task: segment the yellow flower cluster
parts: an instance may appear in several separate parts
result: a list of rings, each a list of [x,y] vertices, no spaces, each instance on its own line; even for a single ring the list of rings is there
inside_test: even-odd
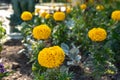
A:
[[[109,69],[105,72],[108,74],[115,74],[115,72]]]
[[[111,18],[116,21],[120,21],[120,10],[116,10],[112,12]]]
[[[81,4],[80,7],[81,10],[85,10],[87,7],[87,5],[85,4]]]
[[[32,19],[32,13],[28,11],[24,11],[21,15],[21,19],[25,21],[28,21]]]
[[[48,13],[45,11],[43,12],[39,15],[43,18],[45,18],[45,17]]]
[[[102,5],[97,5],[96,8],[96,10],[103,10],[104,8],[104,6]]]
[[[65,18],[65,13],[63,12],[55,12],[53,15],[54,20],[57,21],[63,21]]]
[[[48,39],[50,37],[51,31],[51,30],[47,25],[43,24],[38,26],[37,26],[33,28],[33,33],[32,33],[34,38],[38,40],[43,39]]]
[[[37,8],[35,9],[35,13],[39,14],[40,10],[41,9]]]
[[[95,0],[89,0],[89,3],[94,3]]]
[[[107,34],[106,30],[105,30],[102,28],[95,28],[91,29],[88,33],[88,37],[93,41],[102,41],[106,39]]]
[[[39,52],[38,57],[38,61],[40,65],[48,68],[52,68],[59,67],[63,62],[65,58],[65,55],[63,50],[61,50],[63,49],[58,46],[52,46],[54,47],[45,48],[41,51]]]
[[[71,12],[71,8],[67,8],[66,11],[67,15],[68,14]]]
[[[45,19],[49,19],[52,15],[48,13],[48,14],[45,15]]]

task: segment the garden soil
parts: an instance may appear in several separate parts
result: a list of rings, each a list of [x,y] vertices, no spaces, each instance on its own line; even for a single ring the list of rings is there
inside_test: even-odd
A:
[[[2,80],[33,80],[31,74],[32,74],[31,71],[32,73],[31,68],[31,64],[28,63],[29,60],[25,54],[18,54],[18,53],[22,48],[23,50],[23,48],[22,44],[20,40],[11,40],[7,41],[6,43],[4,43],[2,52],[1,53],[1,58],[2,62],[4,65],[6,69],[6,71],[11,72],[9,76],[8,74],[8,76],[3,78]]]
[[[4,42],[2,53],[1,51],[0,62],[5,66],[6,70],[6,71],[11,72],[9,76],[8,74],[8,76],[3,78],[2,80],[33,80],[31,74],[32,70],[31,72],[31,64],[28,64],[29,59],[27,58],[25,54],[18,54],[18,50],[19,52],[22,48],[23,50],[23,44],[22,46],[21,40],[11,40],[7,41],[5,44]],[[12,13],[13,15],[12,5],[11,7],[10,0],[0,0],[0,19],[3,23],[4,26],[9,27],[9,22],[10,22],[8,18],[7,20],[7,16],[9,18]],[[7,32],[9,33],[9,29]]]

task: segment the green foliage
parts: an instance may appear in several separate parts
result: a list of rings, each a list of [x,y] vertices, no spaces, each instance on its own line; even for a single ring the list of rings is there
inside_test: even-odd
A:
[[[24,22],[20,25],[22,26],[21,32],[23,35],[23,44],[25,47],[25,49],[20,51],[21,52],[26,54],[30,60],[29,62],[33,63],[32,64],[32,69],[34,77],[34,80],[70,80],[72,76],[71,73],[68,73],[68,69],[69,68],[65,67],[61,69],[62,68],[51,69],[47,69],[44,67],[40,66],[40,65],[37,60],[38,59],[38,55],[40,51],[41,50],[46,47],[52,45],[59,45],[63,42],[67,42],[68,38],[66,37],[68,36],[63,34],[68,34],[67,30],[68,28],[65,24],[64,26],[65,22],[64,21],[62,22],[58,22],[54,21],[54,19],[53,18],[47,19],[40,17],[37,15],[34,17],[33,23],[32,21]],[[39,25],[41,24],[46,24],[50,27],[53,32],[51,35],[50,39],[46,40],[37,40],[32,37],[32,31],[34,27]],[[48,41],[51,40],[50,45],[46,42],[50,42]]]
[[[6,31],[5,30],[2,26],[2,22],[0,22],[0,39],[2,39],[5,35]]]
[[[115,66],[111,66],[111,64],[114,65],[114,55],[115,57],[114,51],[111,50],[111,46],[112,42],[111,39],[113,39],[112,36],[113,25],[117,23],[113,22],[110,18],[111,18],[111,12],[113,9],[112,7],[110,12],[108,8],[108,4],[104,5],[104,7],[105,9],[101,11],[96,10],[96,6],[97,4],[95,5],[88,5],[88,8],[85,10],[80,10],[79,6],[75,7],[77,8],[75,10],[74,8],[73,15],[72,19],[74,20],[74,27],[72,29],[73,35],[72,33],[73,41],[71,42],[76,43],[76,46],[80,46],[81,53],[83,54],[82,57],[86,57],[86,60],[83,61],[84,67],[85,68],[89,67],[91,72],[93,76],[99,80],[104,73],[105,75],[105,71],[108,69],[111,69],[111,67],[113,71],[117,71],[116,70]],[[91,41],[88,37],[88,31],[93,28],[99,27],[104,28],[107,32],[107,39],[105,41],[99,42],[95,42]],[[106,63],[108,62],[112,63],[110,64]]]
[[[4,77],[9,75],[9,73],[7,72],[3,73],[0,73],[0,79],[2,79]]]
[[[113,0],[107,1],[101,1],[100,3],[96,2],[96,4],[87,4],[87,9],[83,10],[80,9],[79,4],[75,7],[73,7],[72,12],[68,15],[69,14],[65,14],[67,15],[65,20],[60,22],[55,21],[52,17],[48,19],[43,18],[39,16],[35,16],[32,24],[27,22],[22,25],[23,27],[22,32],[24,36],[24,45],[26,46],[30,56],[30,59],[33,64],[32,70],[35,78],[33,79],[38,80],[70,80],[71,78],[70,74],[72,73],[68,74],[68,70],[70,65],[79,66],[84,69],[84,70],[87,74],[92,75],[95,79],[96,80],[101,80],[101,77],[106,74],[111,74],[110,71],[113,71],[114,74],[117,73],[117,69],[115,65],[115,63],[120,61],[119,54],[120,53],[119,49],[120,41],[120,37],[119,33],[120,33],[119,29],[120,25],[118,21],[113,21],[111,18],[111,14],[114,10],[119,9],[117,2],[116,2],[112,4],[110,3]],[[65,53],[67,59],[65,59],[68,67],[65,67],[65,72],[61,71],[64,68],[47,69],[43,67],[38,64],[37,59],[39,51],[46,47],[48,47],[52,45],[61,45]],[[47,40],[38,40],[40,41],[35,40],[32,36],[32,29],[36,26],[41,24],[46,24],[51,27],[52,32],[51,37]],[[88,33],[92,28],[97,28],[99,27],[105,29],[107,33],[107,38],[103,41],[99,42],[95,42],[90,39],[89,40]],[[104,6],[104,10],[98,10],[97,11],[96,6],[100,4]],[[89,72],[86,71],[86,68],[89,69]],[[113,4],[116,4],[116,6],[113,6]]]
[[[120,30],[119,32],[120,27],[120,23],[119,22],[115,25],[113,26],[115,27],[112,31],[112,41],[111,48],[114,52],[114,56],[115,62],[114,62],[116,66],[118,71],[120,70],[120,68],[118,64],[119,64],[120,60],[120,54],[119,56],[120,52],[119,49],[120,51]]]
[[[0,73],[0,79],[2,79],[4,77],[8,76],[14,72],[12,71],[7,72],[9,71],[7,71],[3,73]]]
[[[0,52],[2,51],[3,47],[2,39],[5,37],[6,31],[3,27],[1,20],[0,23]],[[6,70],[3,64],[0,63],[0,80],[4,77],[7,76],[13,72],[10,72],[6,71]],[[1,58],[1,54],[0,53],[0,58]]]
[[[47,70],[42,73],[38,75],[37,74],[34,80],[71,80],[73,74],[72,73],[68,73],[68,68],[64,66],[63,66],[59,68],[49,69],[45,69]]]
[[[1,52],[3,48],[1,47],[3,46],[2,43],[2,39],[5,37],[6,31],[2,26],[2,22],[0,20],[0,52]]]
[[[80,52],[78,47],[75,47],[74,43],[73,45],[72,43],[72,49],[70,49],[68,45],[64,43],[62,43],[61,46],[63,49],[66,55],[69,57],[70,61],[67,61],[67,65],[72,65],[79,66],[81,58],[80,53],[79,55]]]
[[[67,42],[68,40],[67,36],[68,37],[67,35],[70,33],[68,33],[68,29],[66,25],[63,25],[66,23],[58,23],[58,25],[56,25],[53,29],[52,37],[53,41],[53,44],[56,44],[54,45],[59,44],[59,45],[63,42]]]
[[[2,80],[2,78],[8,76],[12,73],[14,72],[11,71],[6,71],[7,67],[6,69],[2,63],[0,63],[0,79]]]

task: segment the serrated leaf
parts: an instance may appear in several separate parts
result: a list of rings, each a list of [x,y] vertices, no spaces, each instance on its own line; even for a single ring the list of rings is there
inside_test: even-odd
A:
[[[32,49],[32,48],[30,44],[23,44],[27,49],[31,51]]]
[[[75,65],[74,62],[75,61],[67,61],[67,65]]]
[[[79,49],[77,48],[72,48],[70,51],[71,54],[74,55],[72,54],[77,55],[79,53]]]
[[[64,72],[68,72],[68,67],[65,66],[61,66],[60,71],[64,73]]]
[[[63,43],[62,42],[61,47],[64,51],[66,55],[70,55],[68,54],[69,52],[69,46],[67,44]]]
[[[79,63],[81,59],[81,57],[82,56],[78,55],[75,57],[75,62],[76,60],[78,64]]]
[[[21,26],[24,26],[28,25],[26,22],[22,22]]]

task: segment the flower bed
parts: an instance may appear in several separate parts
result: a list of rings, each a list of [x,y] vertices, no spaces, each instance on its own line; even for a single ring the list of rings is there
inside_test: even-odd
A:
[[[103,76],[105,75],[109,75],[113,76],[119,72],[119,66],[118,62],[120,61],[119,58],[119,28],[120,12],[119,8],[120,9],[117,5],[119,3],[120,3],[119,1],[111,1],[113,0],[107,1],[107,0],[100,3],[96,1],[94,2],[89,2],[82,4],[77,4],[77,6],[73,7],[67,7],[66,5],[66,9],[63,13],[60,8],[56,11],[53,12],[55,13],[47,13],[49,12],[45,11],[42,13],[40,13],[40,9],[35,11],[34,15],[33,16],[32,13],[26,13],[24,15],[24,11],[21,18],[24,22],[22,23],[22,27],[23,27],[21,31],[24,37],[23,41],[24,45],[25,46],[28,53],[24,53],[30,58],[30,62],[33,62],[32,69],[35,80],[73,80],[75,79],[73,75],[75,74],[74,72],[70,71],[71,67],[72,66],[76,66],[83,70],[83,74],[81,75],[87,75],[91,76],[96,80],[102,80]],[[63,54],[65,55],[65,59],[63,59]],[[114,2],[114,4],[110,4],[112,2]],[[55,46],[59,46],[56,49]],[[115,3],[116,5],[117,6],[114,6]],[[45,16],[49,15],[49,17]]]

